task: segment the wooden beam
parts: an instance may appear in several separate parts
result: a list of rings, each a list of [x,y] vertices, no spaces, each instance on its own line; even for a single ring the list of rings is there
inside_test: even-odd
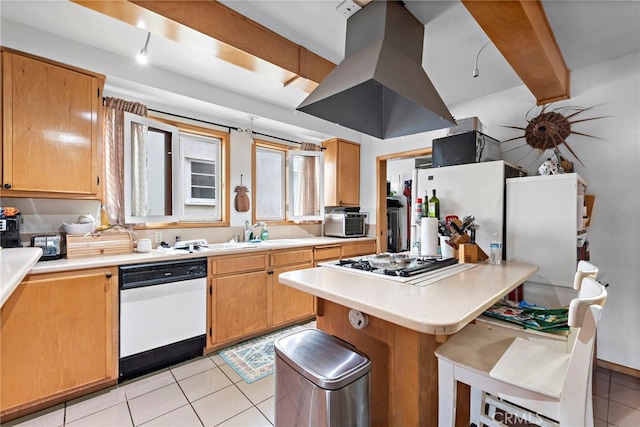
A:
[[[220,59],[253,72],[273,78],[283,83],[291,84],[310,93],[336,65],[236,12],[218,2],[209,0],[113,0],[107,1],[95,0],[69,0],[76,3],[131,25],[143,27],[154,34],[191,47],[204,47],[210,53]]]
[[[489,1],[483,0],[460,0],[535,97],[539,105],[570,98],[570,74],[545,13],[540,0]]]

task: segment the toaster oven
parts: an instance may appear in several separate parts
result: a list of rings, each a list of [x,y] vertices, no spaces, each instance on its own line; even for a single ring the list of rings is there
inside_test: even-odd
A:
[[[325,214],[325,223],[324,236],[345,237],[361,237],[366,236],[366,229],[368,217],[368,213],[352,212],[330,212]]]

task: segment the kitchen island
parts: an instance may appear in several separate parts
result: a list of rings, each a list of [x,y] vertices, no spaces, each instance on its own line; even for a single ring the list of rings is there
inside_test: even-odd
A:
[[[371,378],[371,418],[373,426],[437,426],[437,360],[433,352],[448,336],[457,332],[497,301],[537,272],[537,266],[522,263],[508,262],[498,266],[480,263],[473,268],[424,286],[396,282],[380,276],[372,277],[349,271],[320,267],[288,272],[280,275],[280,282],[318,297],[317,316],[317,327],[350,343],[366,354],[372,361]],[[356,310],[368,315],[368,325],[362,329],[355,329],[349,322],[349,310]],[[468,410],[468,389],[459,386],[458,410]],[[463,415],[457,418],[464,425],[463,419],[468,418]]]

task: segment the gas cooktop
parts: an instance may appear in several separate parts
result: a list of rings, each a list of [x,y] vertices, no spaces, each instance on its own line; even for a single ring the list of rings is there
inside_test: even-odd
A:
[[[394,270],[374,269],[365,256],[359,258],[337,260],[318,264],[319,266],[339,269],[346,272],[383,278],[399,282],[421,286],[425,286],[429,284],[469,269],[477,265],[460,263],[454,258],[419,258],[415,266],[398,270]]]

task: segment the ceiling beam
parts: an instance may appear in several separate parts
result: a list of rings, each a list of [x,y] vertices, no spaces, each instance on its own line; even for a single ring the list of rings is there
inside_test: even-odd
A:
[[[463,4],[535,97],[539,105],[570,98],[570,74],[545,13],[540,0],[493,1],[481,0],[460,0]]]
[[[75,3],[86,7],[134,26],[142,27],[154,34],[191,47],[199,47],[206,46],[207,51],[215,57],[243,68],[275,79],[286,85],[291,85],[310,93],[329,73],[335,66],[335,64],[292,42],[216,1],[208,0],[115,0],[69,0]]]

